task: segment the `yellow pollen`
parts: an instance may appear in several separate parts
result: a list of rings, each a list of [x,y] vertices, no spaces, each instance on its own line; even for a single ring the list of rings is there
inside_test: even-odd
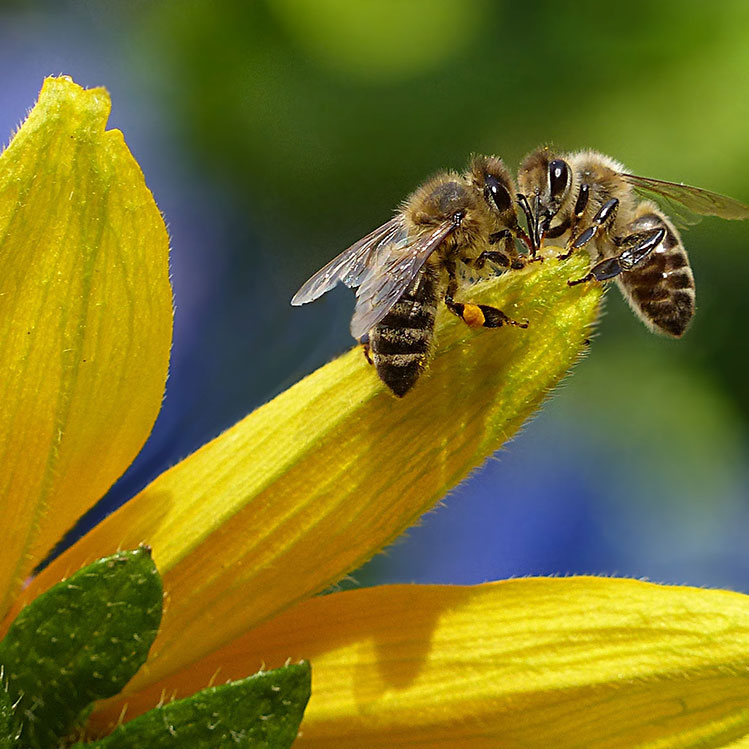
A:
[[[470,304],[465,304],[463,312],[463,320],[471,327],[482,327],[485,321],[485,316],[478,305]]]

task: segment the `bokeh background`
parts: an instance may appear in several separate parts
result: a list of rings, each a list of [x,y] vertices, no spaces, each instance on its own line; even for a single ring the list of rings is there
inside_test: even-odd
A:
[[[749,200],[749,3],[739,0],[711,4],[670,0],[622,3],[476,0],[211,0],[172,2],[18,2],[0,7],[0,131],[6,141],[35,100],[44,75],[66,73],[85,86],[105,85],[114,99],[110,126],[122,129],[169,224],[176,309],[175,345],[165,404],[148,445],[134,466],[76,529],[84,530],[164,469],[348,346],[353,294],[343,288],[300,310],[287,303],[299,284],[333,255],[389,217],[392,208],[421,181],[440,167],[462,168],[470,151],[497,153],[515,167],[525,152],[546,141],[567,149],[593,147],[618,158],[636,173],[699,185]],[[649,334],[612,288],[590,355],[522,433],[456,490],[401,541],[353,575],[350,585],[398,581],[471,583],[527,574],[612,574],[749,591],[748,348],[749,225],[705,219],[685,235],[698,284],[698,315],[683,341],[669,341]]]

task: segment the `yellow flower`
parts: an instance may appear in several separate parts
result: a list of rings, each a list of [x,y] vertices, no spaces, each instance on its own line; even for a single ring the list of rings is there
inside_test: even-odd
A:
[[[5,629],[26,602],[89,560],[142,543],[150,544],[167,592],[162,627],[146,664],[121,695],[97,705],[89,724],[101,733],[166,699],[302,657],[312,661],[313,687],[300,742],[322,746],[718,746],[741,740],[749,730],[749,598],[734,593],[658,586],[636,581],[590,578],[516,580],[476,586],[387,586],[314,597],[391,541],[513,434],[577,358],[597,312],[600,290],[592,286],[569,289],[564,280],[583,271],[585,259],[546,263],[476,286],[475,301],[488,301],[531,323],[528,330],[473,331],[445,313],[438,321],[439,350],[429,372],[405,400],[393,400],[355,349],[317,371],[168,471],[69,549],[24,588],[22,584],[68,526],[99,497],[128,466],[148,435],[162,399],[171,340],[172,305],[164,224],[120,133],[104,130],[110,103],[104,90],[84,91],[67,79],[48,79],[29,118],[0,159],[0,337],[3,397],[0,412],[0,499],[3,517],[0,574]]]

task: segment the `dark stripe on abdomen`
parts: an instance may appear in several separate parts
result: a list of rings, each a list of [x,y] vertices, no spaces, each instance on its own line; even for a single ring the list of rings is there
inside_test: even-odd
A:
[[[685,331],[694,314],[695,306],[695,287],[693,277],[684,248],[678,243],[662,252],[656,252],[646,261],[632,270],[622,273],[619,280],[625,293],[630,299],[633,306],[647,323],[664,333],[677,337],[681,336]]]
[[[378,375],[394,394],[401,397],[410,390],[426,366],[431,354],[437,303],[437,278],[433,270],[427,266],[416,278],[409,288],[388,313],[370,332],[370,348]]]

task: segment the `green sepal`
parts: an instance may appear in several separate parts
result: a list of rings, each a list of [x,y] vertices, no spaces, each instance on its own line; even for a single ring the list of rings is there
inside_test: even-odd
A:
[[[310,667],[308,662],[301,662],[200,691],[192,696],[158,707],[120,727],[107,737],[87,744],[77,743],[73,749],[134,749],[138,747],[153,749],[184,747],[192,749],[237,749],[241,747],[280,749],[291,746],[296,737],[310,693]]]
[[[158,629],[161,618],[163,593],[161,578],[146,547],[137,550],[121,552],[94,562],[53,587],[22,610],[0,644],[0,659],[9,696],[14,704],[14,722],[19,732],[18,746],[39,749],[54,747],[75,728],[85,710],[93,701],[118,694],[144,662]]]

